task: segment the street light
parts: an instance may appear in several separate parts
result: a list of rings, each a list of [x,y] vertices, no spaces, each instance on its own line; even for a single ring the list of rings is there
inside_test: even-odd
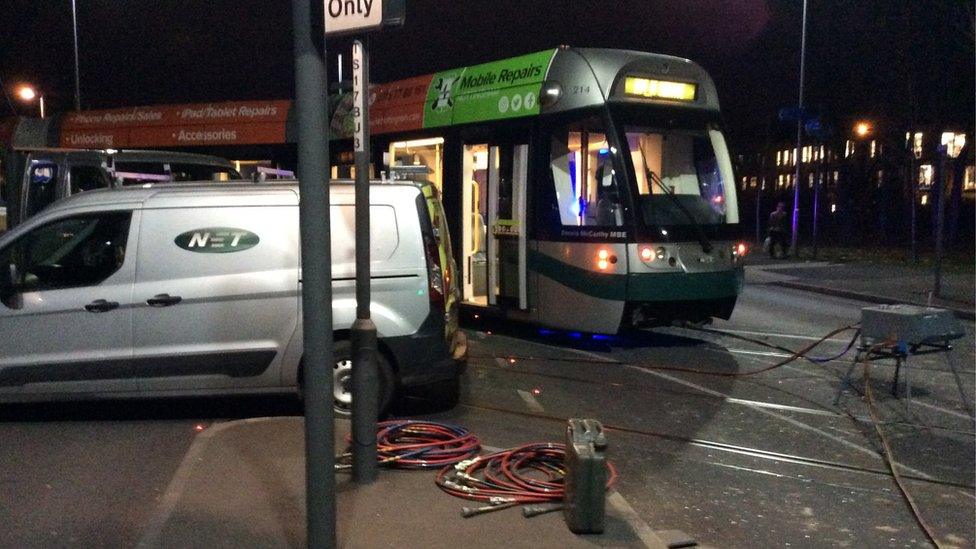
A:
[[[867,121],[860,121],[855,124],[854,130],[856,135],[860,138],[866,137],[872,133],[873,129],[871,123]]]
[[[940,173],[939,180],[936,190],[936,225],[935,229],[936,243],[934,273],[934,284],[933,293],[935,297],[941,297],[942,283],[942,261],[944,253],[943,235],[944,229],[945,193],[948,177],[948,159],[957,159],[966,143],[966,133],[944,132],[941,137],[940,158]]]
[[[798,245],[801,175],[802,164],[801,158],[803,131],[804,87],[806,49],[807,23],[807,0],[803,0],[801,35],[801,43],[798,100],[798,111],[800,115],[797,120],[796,155],[796,163],[794,185],[794,201],[791,224],[791,249],[795,259],[798,255]]]
[[[16,95],[23,101],[28,103],[33,101],[35,98],[38,99],[40,115],[41,119],[45,118],[45,109],[43,96],[38,94],[34,88],[28,85],[21,85],[16,91]]]

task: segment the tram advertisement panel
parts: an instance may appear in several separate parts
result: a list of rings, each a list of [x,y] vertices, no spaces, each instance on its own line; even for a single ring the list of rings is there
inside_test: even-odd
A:
[[[389,83],[371,86],[370,123],[371,134],[379,134],[536,115],[540,114],[539,93],[556,50],[548,50],[475,66],[460,68]],[[349,138],[353,129],[352,93],[331,97],[333,116],[330,125],[334,138]]]
[[[538,97],[555,50],[539,52],[495,62],[442,72],[434,75],[427,97],[424,116],[424,127],[432,127],[535,115],[540,113]]]

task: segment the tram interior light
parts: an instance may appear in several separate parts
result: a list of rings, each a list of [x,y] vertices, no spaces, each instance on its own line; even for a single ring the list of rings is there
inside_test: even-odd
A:
[[[625,81],[625,93],[629,95],[650,98],[683,101],[695,101],[697,86],[692,83],[661,80],[628,76]]]

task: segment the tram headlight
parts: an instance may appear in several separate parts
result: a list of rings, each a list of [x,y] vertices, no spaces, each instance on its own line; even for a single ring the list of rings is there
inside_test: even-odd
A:
[[[657,259],[662,260],[666,257],[666,249],[663,247],[658,247],[655,252]]]
[[[645,246],[640,249],[640,256],[643,262],[651,262],[655,259],[655,255],[653,249],[649,246]]]
[[[562,95],[562,86],[558,83],[553,81],[549,81],[544,83],[540,92],[539,102],[541,107],[547,108],[556,104]]]
[[[603,248],[598,251],[596,265],[599,270],[605,270],[609,269],[610,265],[617,263],[617,257],[611,253],[609,249]]]

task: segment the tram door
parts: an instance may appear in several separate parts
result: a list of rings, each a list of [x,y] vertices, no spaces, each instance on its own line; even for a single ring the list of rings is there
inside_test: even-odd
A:
[[[464,179],[463,208],[465,213],[463,227],[464,256],[463,299],[465,303],[476,305],[496,305],[508,308],[527,309],[526,276],[526,238],[525,223],[528,145],[513,143],[465,144],[464,151]]]

